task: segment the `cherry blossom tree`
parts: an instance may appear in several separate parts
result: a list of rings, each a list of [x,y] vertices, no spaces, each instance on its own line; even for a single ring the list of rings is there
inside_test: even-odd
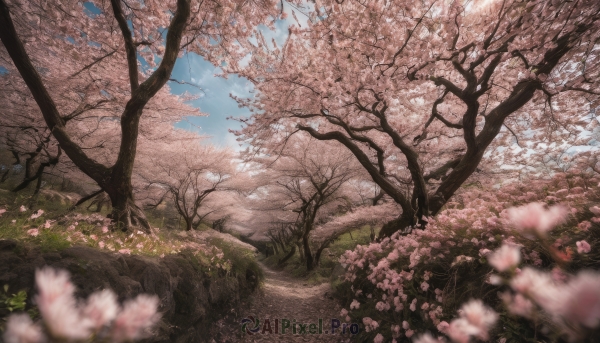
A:
[[[291,223],[292,235],[297,227],[299,233],[303,256],[308,270],[312,270],[315,266],[315,256],[312,251],[310,237],[315,225],[332,213],[339,212],[341,208],[353,203],[354,195],[348,192],[348,184],[350,180],[360,177],[361,172],[360,166],[353,162],[349,153],[343,147],[324,143],[306,136],[299,135],[287,140],[283,150],[270,150],[268,156],[255,156],[253,161],[262,165],[267,170],[260,176],[265,180],[264,203],[272,210],[288,212],[287,217],[296,218],[292,221],[281,218],[274,224],[284,223],[284,228],[289,228]]]
[[[247,119],[241,119],[246,125],[238,134],[258,149],[275,136],[289,136],[302,130],[317,139],[342,143],[353,154],[377,185],[402,208],[402,216],[383,227],[379,235],[387,236],[406,227],[426,223],[426,217],[437,214],[462,185],[478,171],[482,162],[509,154],[520,138],[528,137],[533,141],[557,142],[580,133],[578,122],[598,107],[598,45],[600,18],[600,4],[596,1],[516,1],[508,0],[476,1],[367,2],[326,0],[317,2],[307,29],[292,28],[284,46],[271,48],[262,43],[255,49],[248,67],[241,73],[255,82],[259,93],[256,99],[237,99],[241,104],[249,107],[256,113]]]
[[[228,149],[220,149],[210,145],[201,145],[197,135],[179,130],[173,130],[173,136],[179,136],[180,141],[169,139],[162,143],[158,153],[140,161],[137,171],[139,179],[139,187],[146,190],[146,198],[154,199],[154,206],[168,198],[172,200],[177,211],[185,221],[187,230],[196,229],[206,216],[220,211],[224,217],[223,208],[228,206],[227,202],[232,200],[222,193],[227,192],[243,191],[243,182],[238,182],[238,178],[243,178],[242,173],[237,173],[233,152]],[[188,139],[180,138],[187,135]]]
[[[163,2],[113,0],[109,2],[94,1],[83,4],[77,1],[23,2],[7,2],[3,0],[0,4],[0,38],[3,44],[0,55],[10,73],[16,70],[33,96],[47,126],[62,150],[79,169],[97,183],[110,196],[113,207],[112,217],[124,230],[135,224],[149,228],[143,212],[134,202],[132,176],[142,115],[146,107],[169,80],[178,54],[194,52],[217,64],[236,65],[236,61],[246,55],[239,42],[250,36],[254,27],[261,23],[268,23],[269,17],[276,14],[275,3],[267,0],[250,4],[240,1],[220,3],[186,0]],[[119,102],[121,108],[115,136],[118,142],[117,156],[111,155],[111,163],[105,163],[88,153],[85,146],[76,137],[86,135],[72,120],[83,112],[101,105],[108,98],[122,95],[124,100]],[[73,87],[72,83],[56,89],[51,88],[52,80],[57,80],[62,72],[82,87]],[[56,57],[67,63],[49,63]],[[65,98],[75,101],[64,105]]]
[[[15,164],[24,164],[25,174],[21,183],[12,191],[20,191],[37,179],[35,194],[39,191],[44,175],[65,176],[80,183],[89,184],[91,180],[84,174],[63,154],[59,144],[54,138],[43,119],[40,111],[21,78],[13,71],[0,76],[0,97],[7,106],[3,108],[3,115],[0,119],[0,133],[2,146],[11,152],[15,159]],[[105,91],[117,94],[98,101],[97,106],[87,105],[65,121],[76,126],[79,130],[73,133],[73,138],[86,149],[86,153],[104,164],[114,163],[113,152],[119,149],[118,120],[123,108],[119,105],[125,100],[115,83],[111,87],[104,88]],[[153,145],[171,131],[173,124],[188,115],[203,116],[198,110],[188,106],[186,102],[195,98],[189,95],[177,96],[169,94],[169,87],[164,87],[145,108],[145,114],[140,123],[140,137],[139,144]],[[70,88],[79,89],[80,85],[65,76],[48,82],[53,89],[63,89],[66,94]],[[63,106],[78,106],[79,99],[63,99]],[[91,194],[103,193],[102,189]]]

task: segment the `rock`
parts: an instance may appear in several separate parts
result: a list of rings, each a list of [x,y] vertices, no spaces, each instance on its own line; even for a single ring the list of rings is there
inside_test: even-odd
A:
[[[0,251],[8,250],[12,250],[17,246],[17,242],[13,240],[0,240]]]
[[[134,297],[142,292],[159,296],[162,319],[156,330],[156,334],[143,342],[208,342],[211,338],[207,333],[214,321],[223,317],[233,308],[239,307],[240,296],[245,297],[259,286],[257,278],[250,269],[242,275],[234,276],[210,276],[201,270],[198,263],[190,252],[158,258],[110,253],[87,247],[78,246],[69,248],[57,253],[42,253],[39,249],[24,247],[13,241],[0,240],[0,286],[8,284],[12,293],[21,290],[27,290],[29,306],[33,306],[31,301],[35,295],[34,280],[35,270],[45,265],[68,270],[72,281],[77,287],[77,296],[83,298],[98,290],[109,288],[118,294],[120,301]]]

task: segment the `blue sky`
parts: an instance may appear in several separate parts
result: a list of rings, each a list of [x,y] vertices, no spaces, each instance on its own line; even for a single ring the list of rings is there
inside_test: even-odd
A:
[[[193,106],[208,114],[208,117],[189,117],[175,126],[192,130],[201,134],[210,136],[209,141],[215,145],[237,147],[234,135],[228,132],[229,129],[237,129],[241,127],[238,122],[225,119],[231,116],[237,117],[250,115],[249,109],[239,108],[236,102],[228,94],[232,94],[242,97],[252,97],[252,84],[247,80],[231,74],[227,79],[213,76],[220,70],[196,54],[188,54],[177,60],[172,74],[172,78],[199,86],[202,90],[190,85],[182,85],[175,82],[168,83],[173,94],[180,94],[186,92],[200,96],[200,98],[190,103]]]
[[[247,80],[236,75],[230,75],[227,79],[213,76],[220,73],[220,69],[206,61],[202,57],[195,54],[187,54],[177,60],[172,74],[172,78],[199,86],[202,90],[190,85],[182,85],[175,82],[168,82],[173,94],[181,94],[186,91],[201,97],[190,104],[209,115],[205,117],[189,117],[175,126],[196,131],[203,135],[210,136],[208,142],[222,147],[227,146],[235,148],[239,147],[236,137],[228,130],[241,128],[239,122],[225,119],[230,117],[250,116],[250,111],[244,107],[240,109],[235,101],[231,98],[230,94],[240,97],[252,97],[253,84]],[[288,19],[276,21],[274,31],[270,30],[265,27],[259,27],[269,44],[273,37],[280,47],[288,36],[288,25],[297,24],[292,15],[293,8],[288,4],[284,2],[284,11],[288,13]],[[296,10],[296,16],[302,26],[306,27],[307,18]]]

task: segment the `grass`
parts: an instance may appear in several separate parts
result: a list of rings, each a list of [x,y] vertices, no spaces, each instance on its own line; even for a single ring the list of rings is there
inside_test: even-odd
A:
[[[164,256],[183,252],[194,254],[198,263],[198,267],[204,271],[240,275],[245,275],[248,269],[261,280],[262,271],[256,262],[253,252],[219,239],[202,239],[194,232],[184,232],[178,224],[173,230],[157,229],[165,226],[165,217],[169,215],[168,210],[146,211],[152,230],[150,235],[134,232],[111,231],[106,216],[109,210],[105,208],[100,212],[87,211],[85,204],[74,211],[69,211],[71,204],[59,201],[51,201],[41,195],[34,201],[25,192],[13,193],[5,189],[0,189],[0,209],[6,210],[0,217],[0,239],[11,239],[32,246],[38,246],[44,252],[59,252],[74,245],[81,245],[109,251],[149,256]],[[39,208],[45,212],[38,218],[31,217]],[[201,224],[197,231],[211,230],[209,226]],[[26,204],[33,204],[32,209],[20,210],[22,205],[30,207]],[[51,225],[45,225],[48,221]]]
[[[236,275],[240,275],[247,272],[249,270],[261,280],[264,280],[264,273],[258,264],[253,251],[245,249],[219,238],[212,238],[207,241],[212,245],[220,249],[223,253],[225,259],[231,261],[231,272]]]

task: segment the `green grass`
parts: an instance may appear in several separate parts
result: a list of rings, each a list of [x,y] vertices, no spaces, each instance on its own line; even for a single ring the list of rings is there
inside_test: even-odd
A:
[[[231,272],[236,275],[240,275],[248,270],[252,271],[261,282],[264,278],[264,273],[258,264],[253,251],[242,248],[238,245],[231,243],[219,238],[213,238],[208,241],[211,245],[220,249],[224,255],[224,259],[231,261]]]
[[[61,251],[70,247],[72,242],[67,241],[63,236],[55,232],[47,231],[42,231],[39,236],[39,242],[42,252],[48,252]]]

